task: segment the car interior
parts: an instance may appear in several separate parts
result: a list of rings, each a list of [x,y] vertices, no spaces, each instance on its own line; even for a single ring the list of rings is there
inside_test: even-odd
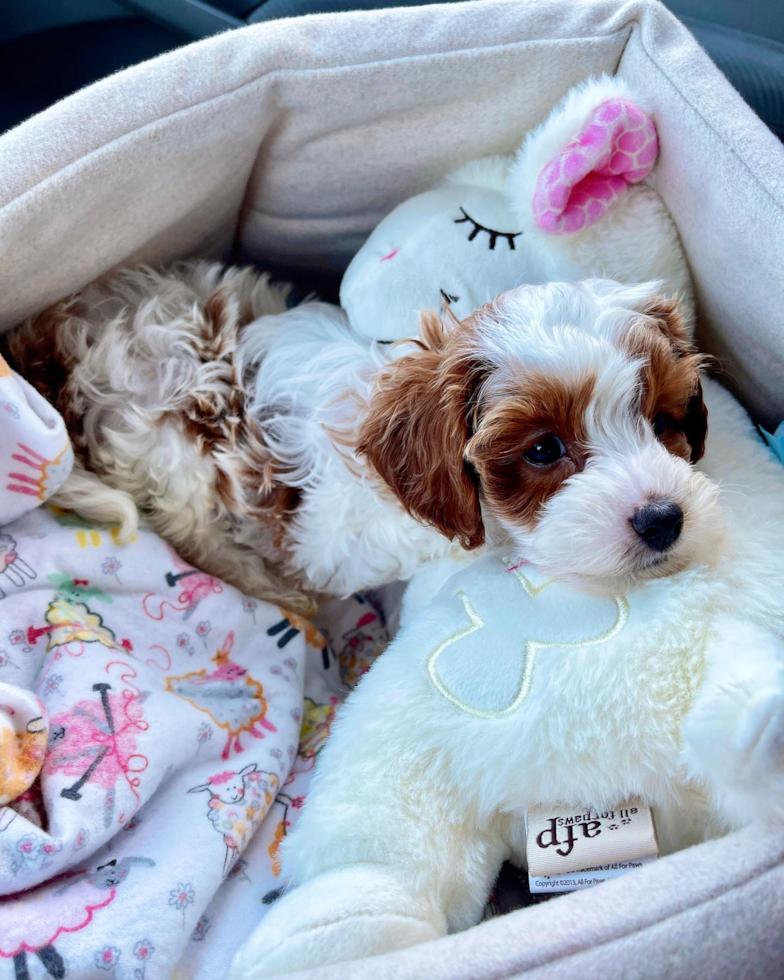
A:
[[[77,0],[0,0],[0,131],[4,131],[82,87],[112,73],[198,39],[244,25],[316,13],[415,5],[411,0],[262,0]],[[784,140],[784,4],[761,0],[667,0],[667,6],[685,23],[739,93],[780,139]]]

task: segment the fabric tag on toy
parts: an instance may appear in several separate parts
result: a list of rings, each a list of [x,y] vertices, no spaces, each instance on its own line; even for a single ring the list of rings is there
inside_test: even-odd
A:
[[[528,810],[526,817],[526,848],[530,891],[534,893],[571,891],[587,887],[621,875],[656,860],[658,856],[658,847],[652,813],[648,807],[636,799],[617,808],[600,811],[588,808],[578,811],[555,807],[536,806]]]

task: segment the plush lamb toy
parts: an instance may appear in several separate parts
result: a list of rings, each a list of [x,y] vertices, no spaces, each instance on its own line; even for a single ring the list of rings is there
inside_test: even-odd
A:
[[[724,549],[714,567],[702,566],[649,582],[626,595],[595,597],[546,580],[533,566],[510,566],[503,553],[484,556],[449,580],[434,601],[410,622],[345,703],[323,752],[301,820],[283,846],[284,873],[296,886],[275,903],[233,965],[232,980],[249,980],[396,950],[477,924],[502,859],[520,860],[524,811],[537,804],[616,806],[637,795],[653,807],[662,854],[768,815],[784,817],[784,619],[780,598],[784,549],[784,472],[761,442],[743,408],[715,382],[704,379],[712,431],[700,469],[728,489],[719,496],[727,524]]]
[[[380,222],[349,265],[341,285],[340,300],[356,333],[387,342],[417,335],[419,310],[438,309],[446,302],[460,320],[503,291],[525,283],[577,280],[597,276],[627,282],[663,280],[666,293],[679,296],[690,313],[691,293],[688,268],[674,223],[659,195],[643,181],[655,163],[659,147],[655,127],[643,104],[620,79],[603,76],[572,89],[541,126],[529,133],[516,156],[492,156],[469,163],[426,192],[405,201]]]

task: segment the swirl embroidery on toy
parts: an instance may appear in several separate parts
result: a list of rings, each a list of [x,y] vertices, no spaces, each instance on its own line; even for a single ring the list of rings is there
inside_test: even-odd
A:
[[[615,617],[611,625],[597,635],[576,641],[561,640],[551,641],[529,638],[524,641],[520,677],[513,695],[508,703],[498,708],[483,708],[471,704],[448,686],[438,669],[438,660],[448,648],[482,629],[485,625],[475,606],[463,588],[460,588],[455,597],[460,599],[468,619],[468,625],[457,631],[440,643],[427,658],[426,667],[431,680],[441,695],[454,706],[471,715],[485,719],[500,719],[511,715],[519,708],[529,695],[532,686],[537,658],[540,651],[553,648],[568,648],[575,649],[601,644],[616,636],[627,624],[630,612],[628,600],[623,596],[612,597],[611,601],[615,607]],[[550,581],[535,586],[519,567],[508,567],[509,563],[505,561],[505,565],[530,599],[535,600],[554,582]]]

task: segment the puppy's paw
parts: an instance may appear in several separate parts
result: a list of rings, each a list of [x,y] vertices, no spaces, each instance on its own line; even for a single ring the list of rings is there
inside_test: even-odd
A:
[[[436,938],[446,933],[446,919],[423,897],[408,890],[399,878],[381,866],[357,865],[328,872],[287,893],[274,904],[244,947],[236,954],[228,980],[256,980],[390,952]]]

